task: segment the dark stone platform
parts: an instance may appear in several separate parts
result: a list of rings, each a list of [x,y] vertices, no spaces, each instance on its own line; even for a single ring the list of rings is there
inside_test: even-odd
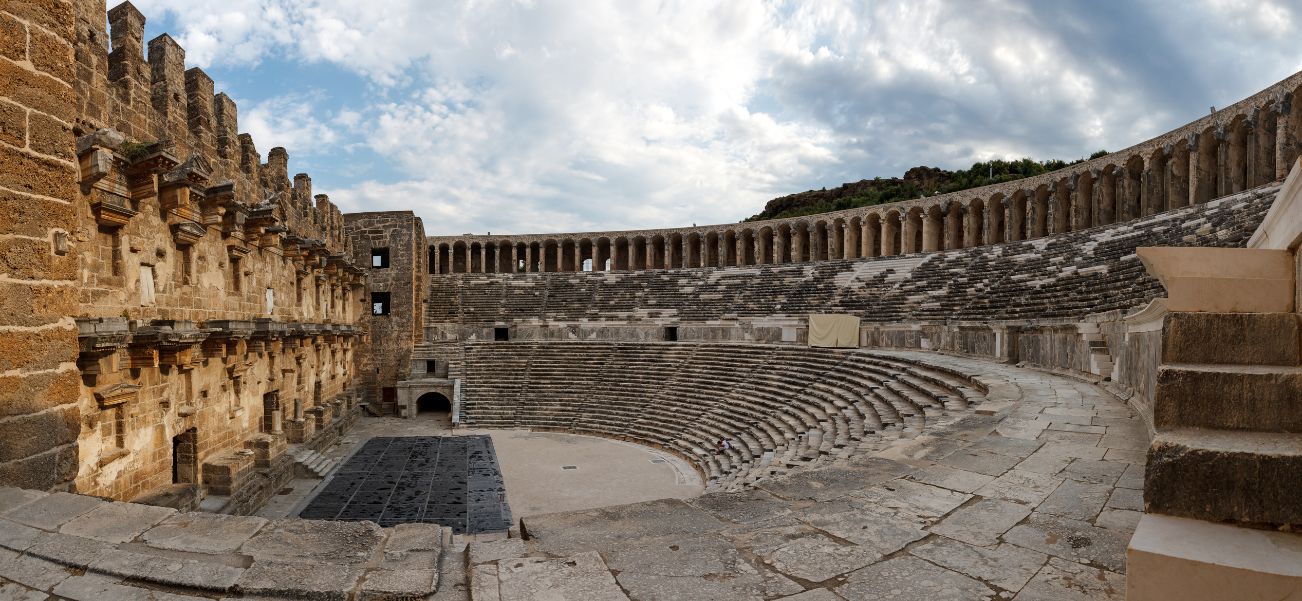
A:
[[[457,534],[472,534],[507,530],[512,522],[504,485],[491,438],[487,436],[459,436],[455,437],[380,437],[369,440],[351,457],[300,514],[301,518],[352,521],[370,520],[385,528],[403,523],[435,523],[452,528]]]

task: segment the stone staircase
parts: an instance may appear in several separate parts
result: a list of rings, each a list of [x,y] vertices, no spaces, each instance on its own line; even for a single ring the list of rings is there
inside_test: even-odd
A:
[[[1302,523],[1302,481],[1295,476],[1302,471],[1302,354],[1299,350],[1298,314],[1290,313],[1172,313],[1167,319],[1154,408],[1155,437],[1150,450],[1144,497],[1148,512],[1210,521],[1270,525]]]
[[[302,476],[323,479],[331,473],[338,465],[338,461],[328,457],[319,452],[300,445],[292,445],[287,452],[293,459],[296,465],[296,471]]]

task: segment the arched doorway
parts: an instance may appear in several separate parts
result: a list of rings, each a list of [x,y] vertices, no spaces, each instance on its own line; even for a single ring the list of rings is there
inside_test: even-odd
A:
[[[451,402],[448,397],[438,392],[429,392],[424,394],[417,399],[416,408],[417,415],[430,413],[439,414],[451,414]]]

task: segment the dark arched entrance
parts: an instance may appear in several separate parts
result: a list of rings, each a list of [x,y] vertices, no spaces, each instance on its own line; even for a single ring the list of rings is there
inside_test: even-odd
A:
[[[428,392],[419,397],[416,404],[417,414],[432,413],[445,413],[450,414],[451,410],[451,401],[443,394],[436,392]]]

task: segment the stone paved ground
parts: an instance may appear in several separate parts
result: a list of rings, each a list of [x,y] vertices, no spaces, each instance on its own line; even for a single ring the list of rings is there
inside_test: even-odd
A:
[[[1144,425],[1125,404],[1093,384],[1032,370],[934,354],[897,353],[912,359],[1005,378],[1017,388],[1013,402],[991,403],[911,440],[898,440],[831,467],[772,481],[746,492],[709,494],[689,501],[665,500],[594,510],[524,518],[525,543],[514,556],[481,552],[470,568],[477,601],[517,599],[504,591],[523,590],[521,581],[542,558],[577,558],[592,581],[576,590],[599,591],[595,597],[655,601],[679,599],[913,600],[957,599],[1075,600],[1124,599],[1125,549],[1142,511],[1141,493],[1147,437]],[[471,543],[470,557],[476,557],[476,546],[503,543]],[[609,573],[619,589],[604,585]]]
[[[1093,385],[1035,371],[939,355],[899,353],[910,358],[995,377],[986,381],[1003,396],[960,415],[942,417],[918,435],[867,448],[853,459],[771,480],[752,490],[528,517],[521,521],[526,539],[477,540],[463,550],[445,527],[411,524],[385,530],[370,524],[188,514],[73,495],[0,488],[0,599],[148,600],[167,601],[202,598],[431,599],[438,601],[517,601],[551,599],[666,601],[673,600],[794,599],[798,601],[984,599],[1051,600],[1123,599],[1124,550],[1140,515],[1146,431],[1127,406]]]

